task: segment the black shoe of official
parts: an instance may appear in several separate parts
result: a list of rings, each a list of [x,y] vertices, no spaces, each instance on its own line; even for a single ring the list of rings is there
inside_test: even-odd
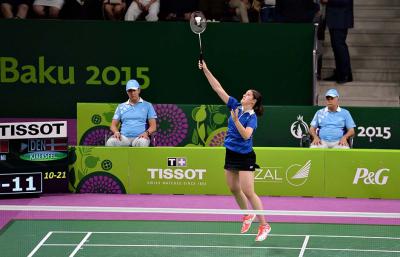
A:
[[[348,82],[352,82],[353,80],[352,74],[348,74],[350,75],[345,76],[342,78],[337,79],[336,82],[339,84],[343,84]]]

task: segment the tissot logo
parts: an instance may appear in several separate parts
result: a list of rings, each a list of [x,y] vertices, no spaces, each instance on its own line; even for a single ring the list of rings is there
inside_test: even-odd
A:
[[[185,157],[171,157],[167,158],[167,166],[172,167],[185,167],[187,166],[187,162]]]
[[[166,168],[163,164],[164,167],[150,168],[146,168],[149,175],[149,179],[147,182],[148,185],[160,185],[183,186],[203,186],[207,185],[206,180],[205,182],[207,170],[201,168],[188,166],[188,162],[186,157],[168,157],[167,159]]]
[[[357,168],[353,181],[353,184],[358,184],[360,181],[366,185],[374,184],[379,185],[385,185],[387,182],[389,177],[387,175],[390,170],[386,168],[384,168],[380,169],[375,172],[371,171],[371,172],[366,168]]]
[[[202,181],[207,170],[203,169],[170,169],[148,168],[147,170],[150,174],[150,178],[153,179],[167,179],[167,180],[171,179],[184,180],[182,179],[192,180],[197,179]]]
[[[36,138],[58,138],[67,137],[67,121],[51,121],[49,122],[29,122],[7,123],[0,123],[0,139],[13,139]]]

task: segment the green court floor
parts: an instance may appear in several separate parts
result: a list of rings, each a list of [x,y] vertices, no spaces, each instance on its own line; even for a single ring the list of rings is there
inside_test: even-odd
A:
[[[38,257],[60,257],[69,256],[86,257],[137,256],[190,257],[194,256],[203,257],[275,256],[289,257],[360,256],[366,256],[393,257],[400,256],[400,226],[323,224],[273,223],[271,235],[263,242],[254,242],[257,225],[253,226],[250,233],[242,235],[238,232],[241,224],[237,222],[188,222],[166,221],[105,221],[63,220],[16,220],[7,225],[0,233],[0,256],[5,257],[33,256]]]

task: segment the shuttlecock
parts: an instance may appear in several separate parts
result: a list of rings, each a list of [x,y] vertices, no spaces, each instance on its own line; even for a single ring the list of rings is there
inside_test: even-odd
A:
[[[199,26],[200,26],[202,18],[198,16],[196,16],[195,19],[196,25]]]

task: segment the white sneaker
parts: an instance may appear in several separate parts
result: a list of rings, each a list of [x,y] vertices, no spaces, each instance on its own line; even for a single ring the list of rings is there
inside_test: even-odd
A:
[[[243,221],[241,231],[241,233],[246,233],[250,228],[252,223],[256,216],[255,214],[251,214],[243,216]]]
[[[258,229],[258,233],[256,237],[255,241],[262,241],[266,239],[271,230],[271,228],[269,224],[263,224],[265,225],[260,225]]]

